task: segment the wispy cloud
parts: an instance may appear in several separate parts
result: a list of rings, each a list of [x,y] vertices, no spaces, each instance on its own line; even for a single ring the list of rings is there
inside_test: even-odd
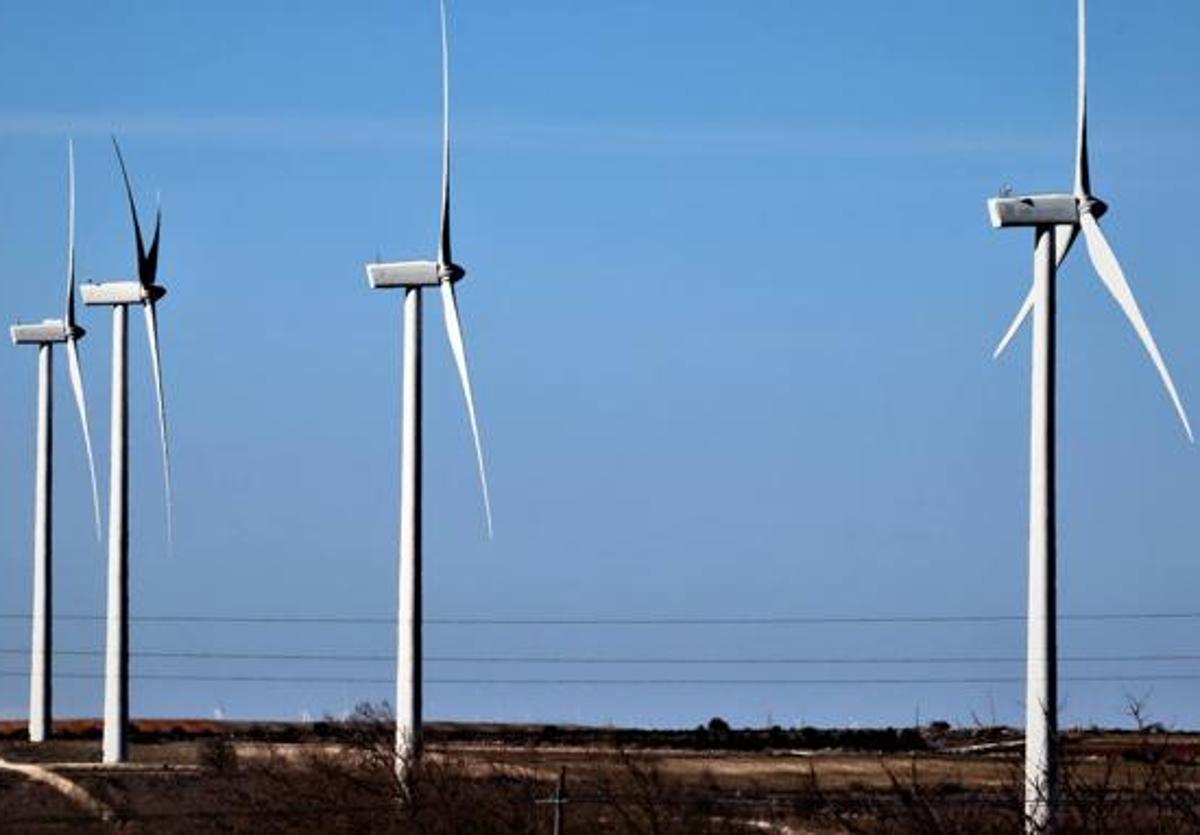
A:
[[[273,144],[297,142],[308,145],[347,146],[386,143],[393,146],[398,139],[432,130],[434,123],[428,120],[385,119],[336,117],[323,119],[290,116],[84,114],[0,112],[0,137],[99,136],[115,135],[202,143]]]
[[[954,154],[989,154],[1042,152],[1054,147],[1050,141],[1036,141],[999,129],[978,133],[962,131],[954,125],[928,125],[916,130],[898,125],[849,125],[814,128],[755,126],[631,124],[572,122],[557,120],[463,119],[456,123],[456,144],[489,150],[577,155],[715,155],[781,156],[798,153],[877,158]],[[344,149],[405,146],[430,147],[438,143],[437,119],[353,116],[68,114],[64,113],[0,112],[0,137],[102,136],[111,134],[207,144],[280,145]]]
[[[673,155],[677,154],[775,156],[803,153],[838,156],[881,157],[970,153],[991,153],[1036,150],[1039,146],[1022,139],[1007,139],[1000,135],[972,136],[948,126],[941,130],[916,131],[891,125],[835,125],[816,128],[781,126],[676,125],[540,122],[482,123],[476,126],[478,138],[490,145],[504,145],[513,149],[572,153]]]

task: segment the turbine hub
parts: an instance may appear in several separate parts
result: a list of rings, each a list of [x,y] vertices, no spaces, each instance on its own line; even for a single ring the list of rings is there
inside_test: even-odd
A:
[[[1101,200],[1090,195],[1080,199],[1080,214],[1088,213],[1098,220],[1108,211],[1108,204]]]
[[[454,282],[462,279],[466,274],[466,270],[457,264],[451,263],[447,264],[438,264],[438,276],[440,280]]]

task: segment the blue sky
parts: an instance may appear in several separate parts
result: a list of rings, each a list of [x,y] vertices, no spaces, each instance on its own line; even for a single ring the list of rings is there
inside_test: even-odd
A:
[[[1024,611],[1028,422],[1028,333],[997,363],[989,355],[1029,284],[1031,235],[990,230],[983,201],[1008,182],[1021,191],[1070,188],[1074,122],[1074,3],[846,2],[457,2],[451,6],[455,137],[455,254],[470,272],[459,290],[493,486],[497,537],[487,541],[466,422],[435,297],[426,301],[426,609],[431,618],[662,618],[1019,615]],[[64,259],[66,138],[74,136],[78,159],[80,276],[130,276],[133,242],[107,135],[120,134],[144,209],[160,189],[164,208],[161,324],[176,477],[176,546],[168,555],[148,362],[140,328],[132,335],[132,610],[137,615],[392,617],[395,607],[400,298],[367,290],[363,262],[435,253],[439,99],[435,2],[148,4],[47,3],[0,6],[0,305],[11,321],[59,315]],[[1061,275],[1060,601],[1065,614],[1196,611],[1199,469],[1151,365],[1078,249]],[[1200,413],[1199,293],[1192,250],[1200,8],[1162,0],[1134,5],[1098,0],[1091,10],[1091,123],[1095,190],[1113,206],[1104,223],[1194,418]],[[429,684],[428,716],[692,725],[719,714],[736,723],[886,724],[922,718],[1019,722],[1022,687],[1020,663],[716,665],[554,665],[433,661],[431,679],[973,679],[972,683],[668,685]],[[430,624],[429,656],[711,659],[1020,658],[1022,624],[996,623],[626,626]],[[1198,654],[1194,619],[1064,622],[1062,656],[1137,657],[1133,661],[1063,662],[1064,677],[1135,679],[1063,682],[1064,721],[1116,723],[1129,696],[1146,697],[1154,719],[1195,727],[1198,689],[1195,662],[1144,658]],[[1,350],[0,613],[29,611],[35,361],[29,350]],[[391,694],[387,684],[142,680],[133,683],[134,714],[296,717]],[[135,622],[134,652],[387,655],[394,646],[392,626]],[[102,614],[104,550],[93,539],[78,429],[59,373],[56,604],[61,614]],[[389,663],[138,657],[135,675],[389,678]],[[85,310],[84,360],[102,478],[107,474],[109,317]],[[98,714],[100,681],[63,678],[56,694],[63,714]],[[23,670],[26,623],[0,620],[3,670]],[[101,647],[99,623],[66,620],[56,633],[63,650]],[[23,715],[27,682],[0,676],[0,712]],[[99,659],[75,655],[58,661],[61,672],[98,673]]]

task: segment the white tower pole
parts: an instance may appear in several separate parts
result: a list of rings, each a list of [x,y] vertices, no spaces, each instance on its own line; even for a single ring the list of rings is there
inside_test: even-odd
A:
[[[422,395],[421,328],[421,287],[410,286],[405,289],[404,309],[401,464],[400,541],[396,713],[396,773],[402,785],[406,785],[412,763],[421,752],[422,695],[421,511]]]
[[[53,356],[51,343],[44,342],[39,345],[39,373],[34,546],[29,732],[30,742],[43,742],[51,732],[52,692],[52,525],[53,409],[52,378]]]
[[[103,736],[103,763],[124,763],[128,754],[127,736],[128,712],[128,492],[127,339],[127,306],[117,303],[113,308],[113,352],[111,405],[108,594],[105,681],[105,706]]]
[[[1031,409],[1031,445],[1027,646],[1026,729],[1025,740],[1025,794],[1026,832],[1038,835],[1053,832],[1058,786],[1056,747],[1057,727],[1056,561],[1055,480],[1055,430],[1056,280],[1053,226],[1037,226],[1034,289]]]

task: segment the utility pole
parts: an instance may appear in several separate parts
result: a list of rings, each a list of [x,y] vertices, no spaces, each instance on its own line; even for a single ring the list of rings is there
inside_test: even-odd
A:
[[[564,807],[568,802],[566,790],[566,768],[561,766],[555,788],[555,792],[552,797],[536,799],[535,803],[539,805],[550,805],[554,806],[553,831],[554,835],[563,835],[564,829]]]

